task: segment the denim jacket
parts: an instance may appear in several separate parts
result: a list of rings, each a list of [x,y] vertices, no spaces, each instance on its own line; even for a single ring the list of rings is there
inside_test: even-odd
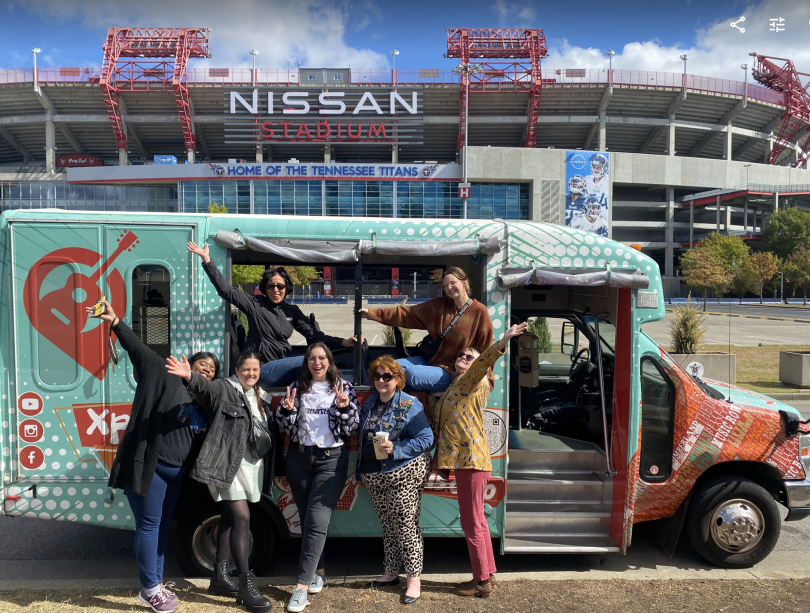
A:
[[[391,472],[419,457],[432,447],[434,437],[424,410],[418,398],[397,390],[388,409],[381,419],[382,430],[389,433],[389,438],[394,444],[393,454],[381,461],[383,472]],[[379,393],[375,392],[364,403],[360,412],[360,424],[358,436],[362,438],[367,420],[379,397]],[[356,481],[362,481],[360,470],[361,455],[358,451],[357,460]]]

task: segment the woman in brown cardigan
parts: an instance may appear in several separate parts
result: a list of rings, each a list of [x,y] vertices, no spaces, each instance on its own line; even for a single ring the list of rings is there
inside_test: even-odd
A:
[[[443,274],[442,287],[446,296],[410,306],[402,305],[387,309],[360,309],[359,313],[364,318],[390,326],[426,330],[432,339],[439,339],[457,313],[464,312],[443,339],[434,356],[428,362],[422,355],[397,360],[405,372],[407,386],[413,389],[442,392],[449,386],[458,353],[471,346],[481,352],[493,345],[493,329],[491,320],[486,308],[482,303],[470,297],[471,292],[468,277],[464,271],[457,267],[450,267]]]

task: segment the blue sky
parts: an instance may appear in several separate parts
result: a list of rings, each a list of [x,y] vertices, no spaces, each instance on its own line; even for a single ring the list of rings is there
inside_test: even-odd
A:
[[[380,69],[391,65],[390,49],[399,49],[398,68],[453,67],[457,61],[443,58],[446,27],[537,27],[545,29],[550,54],[543,66],[600,68],[607,65],[604,49],[615,49],[614,69],[680,71],[683,67],[678,55],[689,54],[689,72],[737,79],[742,75],[738,64],[748,61],[748,50],[793,59],[799,69],[810,73],[810,1],[804,0],[671,0],[667,2],[617,2],[581,0],[577,2],[543,2],[528,0],[425,1],[353,0],[330,2],[323,0],[235,0],[230,4],[217,0],[144,0],[123,2],[90,0],[0,0],[0,68],[30,66],[32,45],[42,49],[39,64],[55,66],[93,66],[101,63],[101,47],[108,27],[116,25],[183,26],[210,26],[213,57],[207,65],[229,67],[250,65],[249,48],[259,49],[258,67],[285,67],[287,58],[304,66],[346,66]],[[776,33],[768,31],[771,17],[785,18],[785,32]],[[745,14],[745,34],[729,26],[730,22]]]

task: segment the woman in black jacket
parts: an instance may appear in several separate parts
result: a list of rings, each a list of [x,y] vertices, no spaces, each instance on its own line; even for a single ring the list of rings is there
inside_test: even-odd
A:
[[[138,599],[156,611],[174,611],[179,604],[176,595],[163,586],[163,565],[171,515],[182,488],[183,476],[193,465],[205,435],[206,423],[193,404],[193,400],[176,378],[168,375],[164,368],[164,359],[143,343],[133,331],[117,317],[110,304],[105,302],[105,313],[99,317],[110,324],[123,349],[127,351],[138,383],[132,407],[131,417],[113,463],[109,483],[111,487],[123,489],[132,509],[136,524],[135,551],[140,571],[141,590]],[[201,352],[191,356],[190,368],[202,378],[213,380],[219,374],[219,361],[213,353]]]
[[[236,361],[236,375],[226,380],[210,381],[194,371],[183,355],[179,361],[172,356],[167,358],[166,371],[181,378],[205,415],[210,425],[191,474],[192,478],[207,485],[214,499],[220,504],[221,514],[217,546],[217,560],[209,592],[233,596],[235,587],[228,573],[228,552],[232,555],[239,572],[239,582],[236,602],[251,611],[262,612],[270,609],[271,604],[256,587],[248,563],[250,544],[250,513],[248,502],[259,502],[263,491],[269,492],[272,485],[274,448],[273,433],[275,429],[269,397],[259,388],[260,358],[254,351],[244,351]]]
[[[248,333],[244,349],[258,352],[262,362],[260,384],[265,389],[287,385],[293,382],[301,368],[304,360],[302,356],[286,357],[291,348],[288,340],[295,330],[306,338],[307,346],[320,341],[332,350],[355,345],[356,338],[343,339],[327,335],[313,327],[309,318],[304,315],[300,308],[285,301],[287,294],[292,292],[293,286],[290,277],[284,268],[270,268],[265,271],[259,284],[260,295],[247,294],[236,286],[229,286],[209,256],[209,245],[202,247],[190,241],[187,246],[189,251],[201,257],[203,261],[203,269],[208,276],[219,296],[245,313],[248,320]]]

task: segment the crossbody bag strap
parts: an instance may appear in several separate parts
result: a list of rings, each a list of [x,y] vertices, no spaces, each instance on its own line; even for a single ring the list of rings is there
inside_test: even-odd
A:
[[[471,304],[474,299],[470,298],[468,300],[459,312],[455,316],[445,329],[441,335],[439,340],[442,340],[449,332],[453,326],[464,313]]]

